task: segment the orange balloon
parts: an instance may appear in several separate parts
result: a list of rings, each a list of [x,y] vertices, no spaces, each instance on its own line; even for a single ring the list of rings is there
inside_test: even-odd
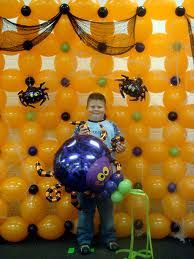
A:
[[[72,136],[74,130],[74,126],[70,125],[72,124],[62,122],[59,124],[58,125],[55,131],[56,132],[56,136],[59,143],[61,144]]]
[[[33,26],[39,24],[39,20],[33,16],[32,12],[30,15],[31,16],[23,16],[20,12],[20,14],[17,19],[17,24],[25,25],[29,26]],[[19,31],[23,31],[22,30],[20,27],[16,29]],[[38,31],[36,34],[38,35]],[[35,34],[35,32],[32,33]]]
[[[164,161],[168,156],[168,151],[166,146],[162,141],[156,140],[150,140],[149,142],[145,144],[143,149],[145,160],[146,158],[149,162],[156,163],[160,163]]]
[[[25,145],[30,146],[35,146],[39,144],[40,143],[43,136],[43,131],[41,127],[38,123],[34,122],[27,122],[22,126],[21,130],[21,134],[22,140],[25,144]]]
[[[172,157],[174,158],[169,158],[169,159],[163,162],[163,176],[167,181],[175,183],[179,182],[184,176],[186,172],[186,164],[180,158],[176,158]]]
[[[36,83],[38,85],[43,82],[46,82],[45,85],[49,90],[48,89],[48,93],[51,92],[55,91],[59,88],[60,84],[60,82],[55,71],[47,69],[45,70],[41,70],[38,76]]]
[[[108,17],[109,15],[109,19],[114,20],[124,20],[129,18],[135,15],[136,13],[137,6],[137,2],[133,0],[132,1],[124,0],[108,0],[105,5],[109,12]]]
[[[27,185],[25,181],[19,177],[15,176],[14,177],[10,177],[4,180],[1,184],[1,197],[7,201],[9,202],[16,201],[22,201],[25,197],[27,193]]]
[[[184,232],[184,236],[190,238],[194,238],[194,213],[192,212],[189,213],[185,216],[183,220]]]
[[[153,34],[152,33],[152,24],[151,17],[147,15],[143,16],[145,17],[141,17],[137,16],[136,20],[135,29],[135,36],[136,42],[144,42],[147,38],[148,40],[149,35]],[[146,33],[141,33],[144,32],[145,32],[146,30]],[[141,55],[144,53],[139,54]]]
[[[114,39],[114,32],[115,30],[114,23],[104,23],[108,20],[110,20],[108,16],[103,19],[103,24],[96,23],[91,23],[90,26],[90,31],[93,39],[97,41],[98,42],[102,42],[102,39],[104,42],[111,41],[109,40]],[[102,18],[99,17],[96,21],[102,21]],[[97,52],[93,52],[93,54],[97,54]],[[91,50],[90,53],[91,55]]]
[[[33,76],[37,74],[41,69],[42,62],[40,54],[37,54],[33,52],[24,51],[19,54],[18,61],[18,65],[20,69],[25,76],[29,76],[29,75]]]
[[[72,111],[72,107],[76,107],[76,106],[78,102],[78,96],[75,90],[70,87],[61,88],[57,91],[55,99],[55,101],[57,104],[57,109],[61,112],[70,112]]]
[[[71,53],[78,57],[85,58],[91,57],[91,56],[96,54],[96,50],[95,50],[92,48],[88,46],[79,39],[81,38],[76,37],[71,43],[71,48],[73,53]],[[90,24],[90,29],[92,35],[92,24]]]
[[[169,87],[164,93],[163,98],[163,102],[166,108],[170,110],[174,110],[177,111],[177,107],[181,107],[186,103],[187,95],[185,89],[184,89],[180,87]]]
[[[149,167],[147,161],[142,157],[132,157],[128,162],[128,168],[125,172],[125,176],[135,183],[138,182],[142,182],[144,178],[146,178],[149,172]]]
[[[15,1],[16,0],[11,0],[8,2],[5,0],[1,0],[1,5],[0,16],[3,17],[9,18],[13,18],[17,17],[20,13],[20,11],[23,5],[24,5],[24,1],[23,0],[19,0]]]
[[[47,0],[49,1],[43,0],[32,0],[30,3],[29,7],[30,7],[34,16],[41,20],[48,20],[55,16],[59,11],[59,2],[56,0]]]
[[[64,221],[69,220],[73,220],[77,218],[78,212],[76,208],[71,204],[71,198],[69,194],[65,194],[61,199],[56,205],[56,214]]]
[[[59,182],[53,177],[41,177],[40,181],[38,182],[39,194],[43,199],[46,199],[46,191],[51,187],[57,184]]]
[[[167,56],[166,56],[164,64],[165,68],[169,75],[172,75],[176,74],[180,75],[184,72],[186,71],[188,64],[188,60],[187,56],[185,52],[176,52],[171,54]]]
[[[117,237],[129,237],[131,230],[131,222],[132,224],[130,216],[127,213],[121,212],[120,213],[116,213],[114,217],[115,224],[115,228]]]
[[[167,55],[170,54],[171,51],[170,44],[169,36],[167,34],[161,33],[157,33],[150,35],[150,36],[145,42],[145,47],[146,51],[150,56],[157,57],[162,57]]]
[[[79,70],[81,71],[76,72],[73,74],[72,75],[71,84],[73,89],[81,93],[85,93],[92,92],[95,90],[95,82],[91,73],[91,72],[83,70]]]
[[[131,122],[128,128],[127,138],[130,144],[133,145],[141,145],[143,143],[147,142],[147,141],[149,137],[149,128],[142,123],[140,122]]]
[[[165,127],[163,129],[163,136],[166,143],[170,146],[176,145],[180,145],[184,143],[186,139],[186,130],[179,124],[175,122],[171,123],[170,123]]]
[[[113,65],[114,65],[112,56],[105,55],[99,54],[95,54],[97,55],[93,55],[91,59],[91,65],[90,63],[92,73],[99,76],[102,76],[110,74],[113,69]]]
[[[20,91],[20,90],[25,88],[25,84],[23,75],[20,70],[14,69],[5,69],[7,70],[3,70],[1,74],[1,89],[3,89],[9,92]]]
[[[57,75],[61,77],[63,77],[65,75],[72,74],[70,73],[75,73],[76,70],[78,65],[76,57],[74,53],[75,52],[69,52],[67,53],[60,53],[55,56],[54,64],[56,71]]]
[[[88,20],[96,20],[95,17],[99,17],[97,15],[98,8],[100,7],[98,2],[97,1],[97,0],[92,1],[88,0],[86,0],[83,2],[82,0],[78,0],[74,1],[75,0],[70,0],[69,3],[71,13],[76,16],[80,18],[82,18]]]
[[[183,160],[184,161],[188,163],[193,163],[194,161],[194,141],[190,141],[192,142],[188,142],[182,147],[181,152],[181,156]]]
[[[44,169],[45,168],[45,164],[44,163],[39,157],[35,156],[31,157],[32,156],[29,156],[22,162],[21,167],[21,177],[29,184],[36,184],[42,179],[38,174],[35,167],[36,162],[40,162],[40,163]]]
[[[194,91],[193,79],[194,77],[194,70],[192,69],[193,70],[186,71],[184,75],[184,85],[185,89],[183,90],[191,92]]]
[[[129,53],[128,62],[128,67],[129,73],[133,75],[133,74],[138,76],[146,74],[149,71],[151,63],[151,60],[149,55],[143,52],[144,53],[139,53],[135,50],[132,49]]]
[[[55,36],[56,36],[58,42],[61,44],[65,42],[71,42],[79,38],[73,29],[70,21],[67,16],[62,16],[58,22],[57,23],[53,31]]]
[[[54,156],[56,152],[59,147],[59,143],[55,140],[45,140],[41,142],[38,148],[39,151],[38,154],[41,160],[43,160],[47,165],[51,165],[53,164]]]
[[[59,216],[53,215],[47,215],[43,220],[38,223],[38,235],[43,238],[47,240],[54,240],[62,236],[64,232],[64,224],[63,220],[58,217]]]
[[[144,78],[144,83],[148,90],[149,91],[155,93],[157,93],[165,91],[169,86],[170,85],[168,77],[167,72],[160,70],[151,70],[153,71],[148,71],[150,72],[146,74]]]
[[[170,220],[175,221],[183,219],[183,218],[186,214],[186,205],[185,200],[184,200],[177,194],[167,194],[162,201],[162,205],[164,213]]]
[[[22,143],[15,141],[7,141],[1,148],[1,150],[2,158],[8,163],[18,164],[22,162],[25,157],[27,156],[27,152],[24,145]]]
[[[1,226],[1,228],[0,232],[2,237],[6,240],[10,242],[18,242],[23,240],[27,237],[28,233],[27,228],[28,227],[26,222],[20,217],[18,216],[13,216],[15,217],[9,217]]]
[[[3,55],[0,55],[0,71],[3,70],[5,62],[4,57]]]
[[[8,206],[6,202],[4,200],[0,199],[0,224],[1,224],[7,219],[8,215]]]
[[[60,50],[60,46],[55,35],[52,33],[51,33],[43,40],[33,48],[34,51],[39,54],[43,56],[48,56],[48,57],[56,55]]]
[[[86,106],[79,106],[81,105],[77,106],[71,115],[71,119],[72,121],[77,120],[87,120],[87,117]]]
[[[114,106],[114,107],[111,112],[111,114],[109,114],[110,120],[112,120],[117,124],[119,128],[123,128],[128,127],[129,123],[129,114],[128,107],[122,106]]]
[[[194,7],[191,1],[189,0],[184,0],[182,5],[183,5],[184,8],[185,6],[186,12],[187,14],[191,16],[194,16]]]
[[[164,238],[169,235],[171,230],[170,229],[170,220],[161,214],[159,213],[153,213],[149,215],[150,226],[151,234],[152,238],[156,239],[160,239]]]
[[[0,159],[0,173],[1,171],[0,176],[0,182],[6,178],[7,176],[8,169],[6,164],[4,160],[2,159]]]
[[[172,16],[174,17],[168,17],[168,19],[166,21],[166,32],[169,36],[174,38],[175,39],[180,39],[180,40],[188,35],[188,26],[187,21],[184,16],[182,17]]]
[[[134,216],[134,219],[144,219],[146,214],[146,201],[145,196],[133,195],[128,195],[125,200],[125,208],[128,214],[131,215],[132,212]]]
[[[53,129],[59,124],[60,120],[60,116],[59,112],[56,107],[56,106],[52,105],[54,106],[48,106],[42,109],[41,112],[38,113],[38,118],[37,122],[45,129]]]
[[[8,134],[8,129],[5,123],[1,121],[0,122],[0,146],[4,144],[6,142]]]
[[[194,199],[194,195],[193,191],[194,185],[194,176],[190,175],[191,176],[186,176],[181,179],[178,184],[177,189],[178,194],[180,194],[180,196],[184,199],[189,201]]]
[[[18,128],[22,126],[24,122],[25,118],[25,116],[24,111],[22,107],[13,106],[9,106],[4,108],[1,114],[3,121],[9,126],[7,127],[14,128]]]
[[[143,116],[145,125],[149,126],[153,128],[160,128],[164,126],[167,122],[167,118],[166,109],[164,107],[160,106],[152,105],[153,106],[149,106],[144,113],[144,115]]]
[[[181,125],[186,128],[190,128],[193,129],[194,127],[194,123],[193,119],[194,113],[194,104],[189,104],[184,106],[183,106],[181,110],[180,108],[179,116],[179,120]]]
[[[175,14],[176,4],[174,0],[163,0],[162,3],[157,1],[147,0],[146,0],[144,4],[144,8],[145,7],[147,11],[147,15],[151,16],[152,19],[165,20],[166,18],[166,20],[170,17],[175,17]]]
[[[6,100],[7,99],[5,91],[4,91],[0,89],[0,110],[3,110],[5,108]]]
[[[41,220],[46,216],[47,212],[46,210],[47,208],[46,200],[43,200],[40,196],[36,195],[28,195],[22,203],[21,202],[20,210],[22,218],[28,223],[31,224],[35,224]]]
[[[143,182],[143,186],[145,193],[147,193],[150,199],[161,199],[166,195],[167,191],[167,184],[165,180],[162,176],[156,176],[158,175],[151,176],[145,177]]]

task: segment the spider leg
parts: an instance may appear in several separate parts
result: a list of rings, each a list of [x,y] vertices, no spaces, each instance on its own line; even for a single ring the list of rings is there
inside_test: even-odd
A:
[[[46,83],[44,82],[40,84],[39,88],[43,88],[41,87]]]
[[[61,191],[59,190],[62,186],[61,184],[57,184],[49,188],[46,192],[46,199],[50,202],[56,202],[60,200],[61,198]]]
[[[38,162],[37,161],[35,165],[36,169],[36,170],[39,176],[49,177],[53,177],[54,176],[54,172],[52,171],[44,171],[42,168],[41,164]]]
[[[33,108],[34,108],[36,107],[30,104],[25,105]]]
[[[120,89],[121,96],[124,98],[125,98],[125,96],[123,92],[124,91]]]
[[[22,90],[18,92],[18,96],[19,95],[23,93],[23,90]]]
[[[46,97],[44,97],[41,102],[40,105],[41,105],[46,101]]]
[[[20,98],[20,101],[26,108],[28,105],[24,100],[22,97],[18,97]]]

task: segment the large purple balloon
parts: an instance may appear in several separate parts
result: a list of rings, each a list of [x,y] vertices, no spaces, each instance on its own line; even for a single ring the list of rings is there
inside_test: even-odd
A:
[[[112,174],[111,164],[112,158],[109,150],[105,144],[98,138],[91,135],[77,135],[67,140],[60,148],[55,155],[54,164],[55,177],[59,180],[60,183],[70,190],[73,191],[83,192],[89,190],[97,192],[103,191],[104,185],[109,179]]]

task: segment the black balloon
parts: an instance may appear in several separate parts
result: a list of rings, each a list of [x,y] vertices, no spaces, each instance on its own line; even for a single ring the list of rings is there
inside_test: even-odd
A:
[[[27,77],[25,80],[25,84],[28,86],[33,86],[35,82],[35,79],[32,77]]]
[[[23,16],[29,16],[31,14],[31,10],[29,6],[24,5],[21,9],[21,12]]]
[[[134,226],[136,230],[139,230],[143,228],[143,224],[142,220],[138,219],[136,221],[135,219]]]
[[[135,48],[137,52],[143,52],[145,49],[145,45],[142,43],[136,43]]]
[[[65,222],[64,226],[66,231],[69,232],[73,229],[73,225],[72,221],[68,221],[70,220],[66,221]]]
[[[108,15],[108,11],[106,7],[100,7],[98,10],[98,16],[102,18],[104,18]]]
[[[185,8],[182,6],[180,6],[176,8],[175,12],[177,16],[181,16],[185,15]]]
[[[173,121],[177,120],[178,116],[178,114],[176,112],[172,111],[173,112],[169,112],[168,115],[168,119],[172,121]]]
[[[26,40],[23,44],[24,51],[25,50],[31,50],[33,48],[33,44],[30,40]]]
[[[39,190],[37,185],[34,184],[30,186],[28,191],[29,191],[30,194],[36,194]]]
[[[146,14],[146,10],[144,6],[139,6],[137,9],[136,14],[141,17],[142,17]]]
[[[35,236],[38,230],[37,226],[35,224],[32,224],[28,225],[28,232],[30,236]]]
[[[68,14],[70,10],[70,8],[68,4],[62,4],[60,7],[60,12],[64,14]]]
[[[62,120],[67,121],[70,119],[70,114],[67,112],[65,112],[61,114],[61,116]]]

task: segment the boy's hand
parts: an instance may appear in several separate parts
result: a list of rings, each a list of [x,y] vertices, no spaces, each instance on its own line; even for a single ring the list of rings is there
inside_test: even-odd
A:
[[[81,125],[80,128],[79,134],[82,135],[86,135],[90,134],[90,131],[88,127],[84,125]]]
[[[124,152],[126,148],[126,146],[124,142],[123,143],[119,142],[117,142],[116,145],[116,152],[119,153]]]

